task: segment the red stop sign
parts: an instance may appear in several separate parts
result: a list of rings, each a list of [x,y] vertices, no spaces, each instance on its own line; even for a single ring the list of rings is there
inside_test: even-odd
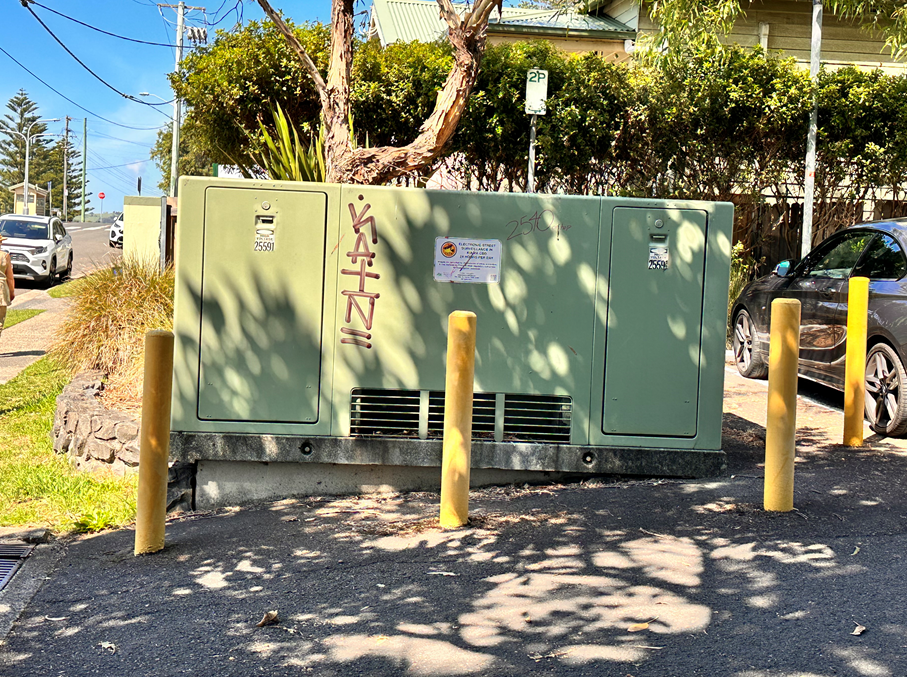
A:
[[[99,199],[103,200],[105,197],[105,193],[101,192],[98,195]]]

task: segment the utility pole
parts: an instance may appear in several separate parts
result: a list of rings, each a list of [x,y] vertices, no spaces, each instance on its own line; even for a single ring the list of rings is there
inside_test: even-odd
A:
[[[81,207],[81,222],[85,223],[86,197],[86,177],[87,155],[87,118],[83,118],[83,147],[82,151],[81,194],[82,200]]]
[[[65,127],[63,151],[63,182],[62,205],[62,214],[64,223],[68,221],[68,185],[67,181],[68,169],[68,141],[70,116],[65,116]]]
[[[181,100],[174,95],[173,110],[172,141],[171,154],[171,167],[169,187],[169,193],[171,197],[177,197],[177,188],[180,132],[181,118]],[[176,9],[177,13],[176,44],[174,73],[178,74],[180,70],[180,64],[182,59],[185,27],[185,13],[186,9],[205,11],[204,7],[188,6],[181,0],[177,5],[169,4],[158,4],[158,7],[164,7]]]
[[[803,221],[801,243],[801,258],[806,256],[811,249],[812,235],[816,160],[818,97],[818,92],[815,93],[810,117],[807,144],[807,151],[804,181],[804,200]],[[823,9],[822,0],[812,0],[812,23],[810,65],[810,79],[817,90],[821,50]]]

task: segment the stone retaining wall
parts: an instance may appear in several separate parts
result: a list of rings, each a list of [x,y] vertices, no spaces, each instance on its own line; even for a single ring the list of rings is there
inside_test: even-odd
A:
[[[52,434],[54,452],[69,455],[77,469],[91,471],[104,467],[120,475],[138,471],[140,442],[139,437],[140,423],[127,414],[107,409],[96,398],[103,388],[103,373],[99,371],[86,371],[75,376],[58,397]],[[195,463],[176,462],[170,464],[167,496],[168,512],[192,510]]]
[[[103,466],[121,475],[137,468],[139,463],[139,422],[124,413],[108,410],[98,402],[97,397],[103,387],[101,371],[88,371],[77,375],[58,397],[53,430],[54,452],[69,454],[79,469],[93,470]]]

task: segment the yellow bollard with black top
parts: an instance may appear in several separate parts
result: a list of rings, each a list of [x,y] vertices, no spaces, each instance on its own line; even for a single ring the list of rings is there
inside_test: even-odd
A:
[[[468,521],[468,509],[471,457],[472,419],[475,361],[476,329],[476,314],[466,311],[456,311],[450,314],[448,322],[448,343],[445,396],[440,514],[440,523],[443,528],[456,528],[464,526]]]
[[[764,510],[788,512],[793,509],[793,503],[796,421],[800,310],[800,302],[793,299],[777,299],[772,302],[770,342],[764,490]]]
[[[164,548],[168,470],[174,338],[170,331],[153,330],[146,333],[143,395],[142,406],[136,528],[134,554],[139,555],[160,551]]]
[[[854,277],[849,280],[844,399],[844,424],[843,445],[853,447],[863,446],[867,337],[869,280],[865,277]]]

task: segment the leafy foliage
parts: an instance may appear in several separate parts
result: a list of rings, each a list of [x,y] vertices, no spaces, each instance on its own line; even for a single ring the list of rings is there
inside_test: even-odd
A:
[[[318,134],[307,147],[302,143],[297,128],[278,105],[272,112],[276,133],[272,136],[265,125],[260,123],[261,134],[259,150],[253,152],[253,157],[257,166],[270,178],[276,180],[321,182],[325,181],[325,165],[323,145],[323,134]],[[240,164],[247,175],[253,174],[254,169]]]
[[[817,88],[792,60],[741,47],[690,46],[684,58],[615,64],[596,54],[566,55],[545,41],[496,45],[487,50],[480,75],[457,131],[444,154],[418,181],[442,165],[466,187],[487,190],[524,190],[526,183],[530,121],[524,111],[525,71],[536,66],[549,71],[548,114],[538,118],[536,189],[549,192],[596,193],[669,198],[730,199],[740,205],[737,236],[754,248],[759,229],[784,228],[784,238],[796,229],[797,213],[762,210],[759,225],[741,220],[754,209],[797,200],[801,194],[808,113]],[[907,212],[907,115],[907,77],[847,68],[822,72],[818,83],[819,145],[815,239],[863,216],[863,201],[878,198],[879,217]],[[235,130],[203,147],[213,155],[229,147],[247,157],[266,132],[275,140],[280,136],[270,111],[277,105],[296,123],[301,145],[311,146],[317,127],[317,102],[305,78],[299,77],[296,89],[284,91],[290,59],[279,37],[267,26],[252,25],[239,34],[220,36],[194,64],[205,72],[185,74],[182,95],[192,104],[191,118],[214,129],[231,124]],[[400,43],[383,48],[373,41],[357,47],[353,83],[353,106],[359,134],[377,144],[403,144],[415,138],[450,65],[450,48],[441,44]],[[262,100],[243,99],[242,112],[213,104],[217,90],[242,91],[256,83]],[[328,34],[314,23],[296,29],[316,55],[324,61]],[[698,9],[719,23],[731,4],[717,0]],[[237,64],[236,43],[250,50]],[[252,68],[258,80],[248,79]]]
[[[257,132],[259,120],[270,126],[269,107],[279,102],[289,119],[303,121],[302,134],[311,136],[320,111],[318,97],[308,77],[300,71],[297,58],[291,51],[273,23],[252,21],[236,32],[218,31],[216,39],[208,45],[195,50],[184,60],[182,73],[170,77],[176,93],[188,103],[186,125],[194,128],[193,136],[212,162],[228,164],[247,155],[249,148],[247,131]],[[329,55],[329,28],[316,23],[304,25],[295,29],[303,46],[322,70],[327,66]]]

